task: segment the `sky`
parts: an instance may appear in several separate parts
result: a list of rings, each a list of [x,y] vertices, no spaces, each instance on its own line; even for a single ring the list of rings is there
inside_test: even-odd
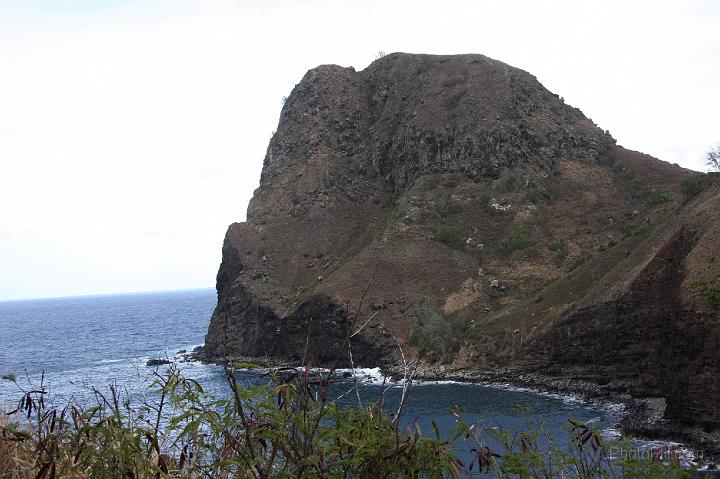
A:
[[[448,53],[481,53],[530,72],[549,88],[613,134],[619,144],[695,170],[705,170],[703,155],[720,141],[720,1],[436,1],[321,1],[0,0],[0,300],[139,291],[213,287],[220,260],[222,241],[228,224],[244,220],[247,204],[257,186],[267,143],[277,126],[282,100],[309,69],[324,63],[365,68],[379,52]]]

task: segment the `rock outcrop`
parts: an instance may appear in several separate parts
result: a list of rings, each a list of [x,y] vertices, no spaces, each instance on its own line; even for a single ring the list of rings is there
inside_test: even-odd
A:
[[[710,178],[621,147],[580,112],[543,87],[531,74],[480,55],[443,56],[390,54],[361,70],[324,65],[308,72],[286,100],[277,130],[268,147],[260,183],[248,209],[247,221],[229,226],[217,279],[218,301],[209,329],[203,354],[211,360],[229,356],[270,356],[325,363],[350,361],[369,366],[396,359],[401,344],[406,354],[432,360],[440,357],[417,341],[427,317],[443,323],[443,360],[451,357],[454,368],[515,370],[596,383],[599,389],[665,400],[667,422],[713,434],[720,426],[720,411],[716,399],[720,390],[720,292],[720,185]],[[433,314],[420,314],[419,308],[434,308]]]

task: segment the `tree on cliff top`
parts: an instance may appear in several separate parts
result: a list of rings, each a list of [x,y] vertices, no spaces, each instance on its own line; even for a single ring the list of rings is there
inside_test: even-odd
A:
[[[716,171],[720,172],[720,143],[715,148],[711,149],[706,156],[706,164]]]

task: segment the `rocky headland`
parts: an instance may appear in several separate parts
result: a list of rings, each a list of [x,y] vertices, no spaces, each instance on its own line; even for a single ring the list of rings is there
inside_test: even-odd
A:
[[[720,183],[715,177],[690,171],[617,145],[613,137],[526,72],[481,55],[434,56],[395,53],[379,59],[362,71],[327,64],[309,71],[289,95],[265,157],[261,179],[243,222],[229,226],[217,279],[218,302],[200,355],[208,361],[247,356],[327,364],[382,366],[391,372],[402,355],[421,362],[420,375],[429,378],[504,382],[560,392],[621,399],[635,409],[625,424],[633,433],[681,439],[717,453],[720,442],[720,246]]]

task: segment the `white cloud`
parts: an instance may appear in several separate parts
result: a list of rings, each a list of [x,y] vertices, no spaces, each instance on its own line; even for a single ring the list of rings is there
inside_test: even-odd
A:
[[[276,127],[281,99],[308,69],[326,62],[363,69],[379,50],[436,53],[480,52],[524,69],[614,134],[622,145],[700,170],[704,151],[718,141],[720,119],[718,9],[714,2],[553,2],[292,2],[118,1],[102,4],[82,1],[71,7],[48,7],[45,2],[0,2],[0,268],[0,299],[135,290],[211,286],[220,258],[220,247],[227,224],[243,219],[248,200],[256,186],[269,135]]]

